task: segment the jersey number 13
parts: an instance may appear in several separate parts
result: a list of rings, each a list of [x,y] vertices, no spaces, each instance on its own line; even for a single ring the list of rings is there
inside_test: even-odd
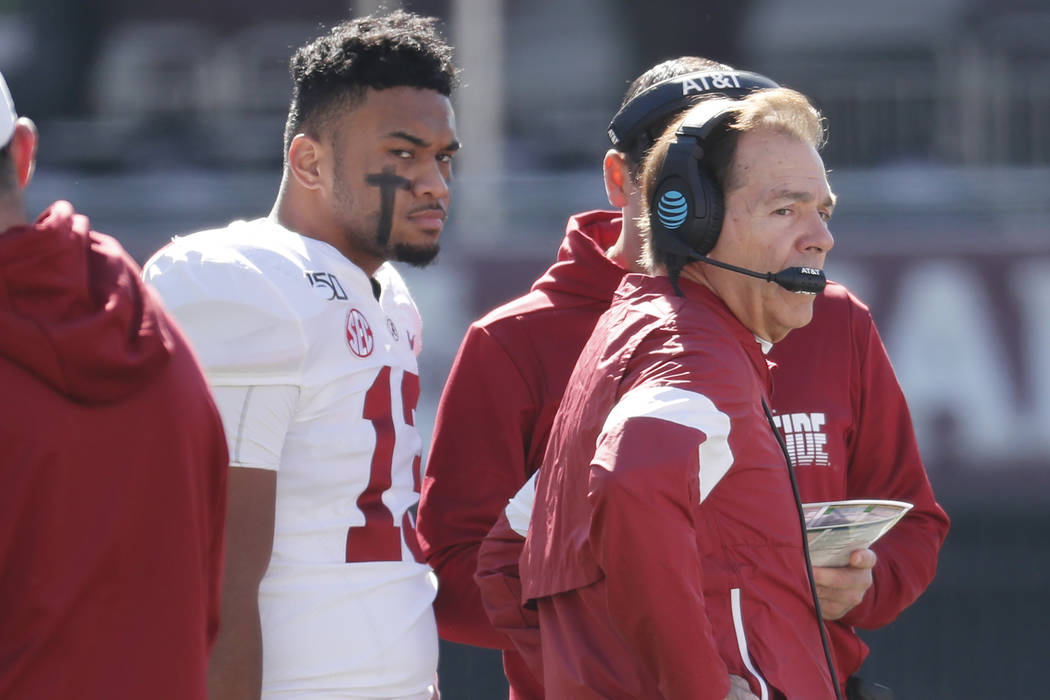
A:
[[[394,523],[394,516],[382,500],[382,494],[391,488],[394,449],[396,437],[392,406],[391,367],[383,366],[365,397],[363,417],[373,423],[376,435],[376,444],[371,463],[369,483],[358,499],[357,504],[365,518],[364,526],[352,526],[348,529],[346,544],[346,562],[352,563],[402,560],[402,538],[417,561],[423,561],[416,541],[411,515],[407,510],[400,524]],[[414,413],[420,394],[419,376],[406,371],[402,374],[401,395],[404,424],[414,426]],[[415,492],[420,492],[420,457],[417,453],[412,462],[413,484]]]

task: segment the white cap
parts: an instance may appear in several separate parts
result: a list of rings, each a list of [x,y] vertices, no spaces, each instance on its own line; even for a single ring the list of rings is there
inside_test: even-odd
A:
[[[12,99],[5,80],[2,73],[0,73],[0,148],[7,145],[13,134],[17,117]]]

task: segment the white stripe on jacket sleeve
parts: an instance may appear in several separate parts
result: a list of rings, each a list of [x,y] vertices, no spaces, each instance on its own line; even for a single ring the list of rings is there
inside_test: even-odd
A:
[[[703,432],[707,439],[699,445],[700,502],[703,502],[732,466],[733,456],[728,441],[731,425],[729,417],[718,409],[710,399],[702,394],[676,387],[658,386],[644,386],[630,390],[622,396],[607,418],[597,442],[601,443],[607,433],[631,418],[646,417],[668,421]]]

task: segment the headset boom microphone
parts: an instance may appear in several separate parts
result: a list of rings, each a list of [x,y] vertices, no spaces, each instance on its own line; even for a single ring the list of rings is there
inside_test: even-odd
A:
[[[706,256],[695,256],[701,261],[715,266],[775,283],[789,291],[804,294],[817,294],[823,291],[826,285],[826,278],[822,269],[807,267],[789,267],[777,273],[768,272],[762,273],[719,261]]]

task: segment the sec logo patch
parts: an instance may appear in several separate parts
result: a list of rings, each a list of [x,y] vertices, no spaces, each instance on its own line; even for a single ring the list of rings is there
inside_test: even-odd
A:
[[[364,315],[355,308],[348,312],[346,323],[346,335],[349,348],[356,355],[363,358],[369,356],[374,348],[374,340],[372,331]]]

